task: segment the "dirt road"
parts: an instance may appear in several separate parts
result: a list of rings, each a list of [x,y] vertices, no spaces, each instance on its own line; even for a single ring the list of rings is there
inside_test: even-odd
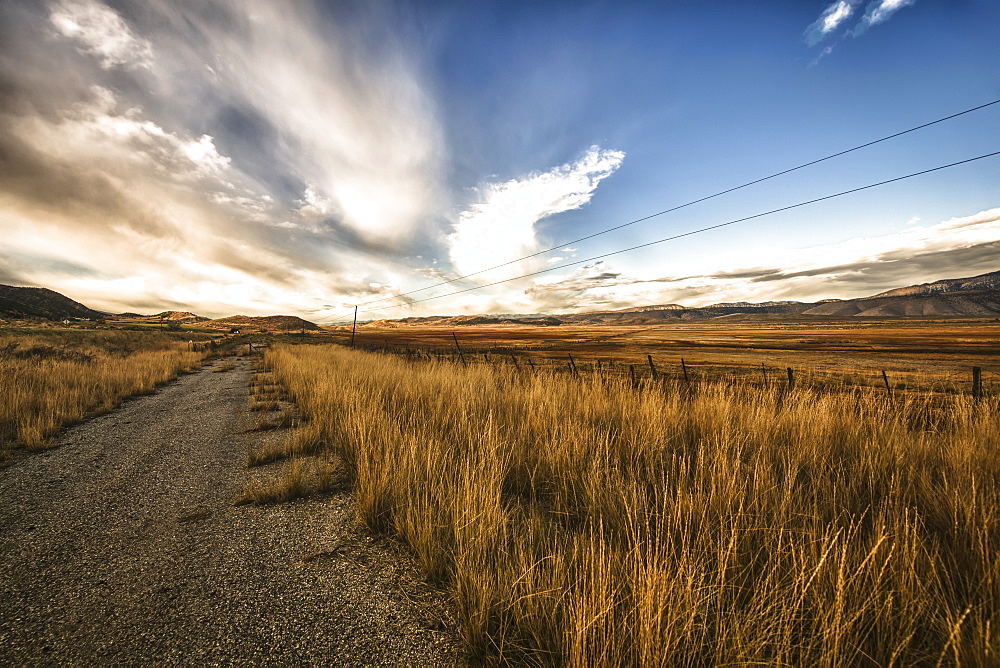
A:
[[[249,362],[243,361],[232,371],[217,374],[210,369],[178,379],[151,396],[130,400],[117,410],[66,431],[56,449],[22,458],[0,473],[0,664],[40,665],[169,663],[186,664],[359,665],[381,664],[454,665],[461,660],[456,637],[442,625],[440,602],[419,584],[414,566],[390,544],[374,541],[357,527],[346,495],[268,507],[233,506],[230,501],[247,478],[245,448],[254,435],[245,433]]]

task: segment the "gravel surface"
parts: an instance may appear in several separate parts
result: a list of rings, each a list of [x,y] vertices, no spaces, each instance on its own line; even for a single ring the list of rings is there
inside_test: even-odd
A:
[[[358,527],[347,494],[266,507],[232,506],[232,499],[247,479],[246,450],[260,434],[247,433],[247,384],[251,363],[243,359],[232,372],[214,373],[211,368],[179,379],[150,396],[129,400],[115,411],[65,431],[56,449],[24,457],[0,472],[0,665],[173,664],[366,665],[457,665],[462,656],[443,598],[422,584],[413,561],[390,542],[374,540]]]

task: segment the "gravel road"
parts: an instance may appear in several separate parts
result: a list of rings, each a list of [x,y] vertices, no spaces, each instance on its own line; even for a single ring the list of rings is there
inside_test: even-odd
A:
[[[243,359],[232,372],[215,373],[210,369],[184,376],[150,396],[129,400],[115,411],[65,431],[56,449],[24,457],[0,473],[0,664],[39,665],[93,664],[460,665],[461,651],[441,598],[421,583],[413,562],[390,543],[369,538],[356,524],[347,494],[268,507],[233,506],[231,500],[248,478],[245,449],[258,434],[246,433],[249,362]]]

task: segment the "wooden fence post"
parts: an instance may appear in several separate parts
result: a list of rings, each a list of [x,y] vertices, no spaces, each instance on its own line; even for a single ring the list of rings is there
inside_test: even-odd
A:
[[[579,377],[579,374],[573,358],[571,353],[568,353],[569,363],[572,372],[574,376]]]
[[[887,376],[886,371],[882,369],[882,376],[888,397],[891,398],[892,394],[891,388]]]
[[[650,354],[647,354],[647,358],[648,362],[651,372],[651,376],[654,382],[658,379],[658,373],[652,358]]]
[[[766,368],[763,362],[761,364],[761,369],[763,380],[764,387],[767,388],[769,384],[769,381]]]
[[[458,351],[463,366],[467,365],[463,352],[460,346],[455,332],[452,332],[456,348]]]
[[[681,360],[681,365],[684,378],[686,384],[690,386],[690,380],[688,372],[685,361],[682,357]]]
[[[354,312],[354,321],[352,326],[350,347],[353,348],[355,347],[355,336],[356,332],[357,318],[358,307],[356,304]]]
[[[972,369],[972,393],[973,399],[977,402],[981,400],[983,395],[982,386],[982,369],[978,366],[974,366]]]
[[[787,369],[787,387],[786,385],[788,391],[793,391],[795,383],[793,370],[790,366]]]
[[[635,374],[634,365],[630,364],[628,368],[629,368],[629,372],[630,376],[631,384],[635,389],[638,385]]]

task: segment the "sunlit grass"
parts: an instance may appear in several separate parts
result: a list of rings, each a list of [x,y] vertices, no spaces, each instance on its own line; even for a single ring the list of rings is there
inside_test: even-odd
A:
[[[30,450],[42,449],[49,446],[59,429],[91,415],[109,411],[129,396],[149,393],[182,371],[190,371],[200,367],[204,353],[188,351],[188,344],[153,333],[137,332],[71,332],[64,336],[0,335],[0,459],[9,454],[11,448],[20,447]]]
[[[995,398],[975,404],[965,396],[908,395],[891,400],[874,388],[839,392],[702,383],[691,393],[673,383],[636,392],[626,380],[519,371],[512,368],[418,362],[330,347],[274,347],[265,361],[314,430],[309,451],[326,447],[342,459],[353,482],[358,513],[374,531],[393,533],[408,542],[428,576],[454,590],[464,639],[475,657],[526,663],[584,665],[839,665],[988,664],[998,662],[997,604],[1000,598],[1000,439]]]

